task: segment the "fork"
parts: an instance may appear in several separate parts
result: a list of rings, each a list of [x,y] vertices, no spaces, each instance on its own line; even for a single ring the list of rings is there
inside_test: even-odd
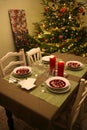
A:
[[[11,83],[17,83],[22,80],[19,80],[21,79],[16,78],[11,75],[10,74],[9,81]]]

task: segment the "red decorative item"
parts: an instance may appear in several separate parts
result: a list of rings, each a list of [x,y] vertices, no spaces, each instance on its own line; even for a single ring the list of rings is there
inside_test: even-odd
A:
[[[56,75],[61,76],[63,77],[64,75],[64,61],[59,61],[58,64],[58,74]]]
[[[55,40],[55,37],[52,37],[52,40]]]
[[[50,56],[50,74],[53,74],[53,70],[55,73],[56,63],[56,56],[52,56],[51,58]]]
[[[45,7],[44,9],[47,13],[48,11],[48,7]]]
[[[65,13],[67,9],[65,8],[67,7],[62,7],[60,10],[60,12]]]
[[[23,47],[28,44],[28,37],[27,39],[28,33],[27,24],[25,10],[21,9],[22,10],[16,9],[11,9],[8,11],[11,24],[12,31],[14,40],[16,47],[16,48],[18,52],[21,48],[25,48]]]
[[[79,12],[82,13],[84,12],[84,9],[81,7],[80,6]]]
[[[62,39],[63,37],[63,35],[59,35],[59,37],[57,38]]]

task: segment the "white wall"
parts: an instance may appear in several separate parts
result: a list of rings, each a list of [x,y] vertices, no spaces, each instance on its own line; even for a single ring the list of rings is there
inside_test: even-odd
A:
[[[28,29],[30,34],[32,35],[33,34],[34,26],[32,23],[35,22],[39,22],[41,18],[41,15],[43,7],[42,7],[40,3],[41,3],[41,0],[0,0],[0,57],[1,57],[6,53],[9,51],[13,51],[15,50],[14,45],[13,39],[12,35],[10,22],[9,19],[8,10],[11,9],[24,9],[26,13],[26,17]]]

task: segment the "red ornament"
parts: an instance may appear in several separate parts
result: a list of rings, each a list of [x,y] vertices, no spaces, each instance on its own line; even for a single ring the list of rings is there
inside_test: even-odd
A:
[[[48,7],[45,7],[44,9],[47,13],[48,11]]]
[[[63,35],[59,35],[58,38],[61,39],[63,38]]]
[[[80,37],[76,37],[75,42],[78,42],[79,38]]]
[[[55,37],[52,37],[52,40],[55,40]]]
[[[82,13],[84,12],[84,9],[81,7],[80,6],[79,12]]]
[[[67,7],[62,7],[60,10],[60,12],[65,13],[67,9],[65,8]]]

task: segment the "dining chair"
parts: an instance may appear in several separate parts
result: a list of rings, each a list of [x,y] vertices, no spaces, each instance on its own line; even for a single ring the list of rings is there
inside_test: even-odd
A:
[[[22,49],[18,52],[9,52],[3,56],[0,60],[0,66],[1,76],[4,77],[5,76],[12,71],[14,67],[22,65],[26,65],[26,61],[24,51],[24,49]]]
[[[87,97],[86,97],[83,104],[81,111],[81,112],[80,121],[81,119],[80,124],[81,130],[87,130]],[[86,88],[87,90],[87,79],[85,82]]]
[[[58,128],[63,130],[79,130],[77,128],[75,129],[75,127],[77,127],[79,126],[75,124],[77,120],[79,114],[80,114],[81,108],[83,112],[84,106],[83,108],[84,104],[84,101],[87,96],[87,82],[86,84],[87,81],[85,79],[81,79],[81,81],[80,81],[78,90],[77,95],[73,104],[73,106],[72,104],[69,110],[68,108],[68,110],[61,113],[60,114],[60,115],[55,117],[54,121],[54,125],[55,129],[59,129]],[[81,116],[83,115],[80,115],[80,120],[81,118],[82,120]]]
[[[42,56],[41,53],[41,51],[39,47],[35,48],[34,48],[26,52],[26,56],[29,67],[30,66],[36,61],[40,60]]]

